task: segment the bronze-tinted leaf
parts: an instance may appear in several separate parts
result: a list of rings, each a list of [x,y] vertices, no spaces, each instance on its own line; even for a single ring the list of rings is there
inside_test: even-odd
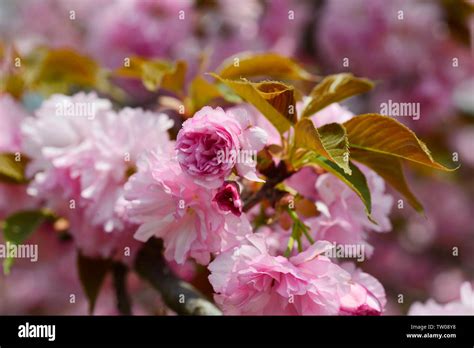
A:
[[[369,220],[375,223],[371,216],[371,194],[364,174],[360,170],[360,169],[351,162],[349,162],[349,167],[351,171],[351,175],[346,174],[340,167],[333,162],[319,155],[313,151],[306,151],[303,156],[300,156],[293,164],[296,169],[306,166],[315,166],[320,167],[333,174],[341,180],[359,196],[363,203]]]
[[[352,96],[366,92],[373,88],[373,84],[370,80],[362,78],[358,78],[349,73],[340,73],[342,74],[331,75],[326,77],[317,85],[313,89],[309,95],[310,99],[302,113],[302,117],[308,117],[327,106],[335,102],[339,102]]]
[[[296,149],[301,148],[311,150],[318,154],[323,156],[334,162],[348,174],[351,175],[351,170],[349,166],[349,150],[346,132],[342,125],[335,123],[328,124],[318,129],[315,128],[312,120],[307,118],[299,121],[295,127],[295,141],[294,145]]]
[[[0,155],[0,181],[2,182],[20,184],[26,183],[27,181],[25,177],[25,168],[27,161],[26,157],[18,154],[10,153],[4,153]]]
[[[233,79],[248,78],[260,76],[265,76],[278,79],[299,80],[315,81],[317,77],[308,72],[297,63],[291,59],[274,53],[261,53],[255,54],[249,53],[246,53],[231,57],[224,61],[222,65],[217,70],[220,77],[224,79]]]
[[[379,154],[398,157],[404,159],[437,169],[448,171],[453,170],[442,165],[434,160],[425,144],[417,138],[414,132],[402,124],[390,117],[377,114],[366,114],[357,116],[344,123],[347,133],[349,139],[350,147],[365,150]]]
[[[255,86],[260,93],[261,96],[266,100],[278,111],[283,115],[292,123],[296,123],[296,108],[295,103],[294,88],[290,86],[284,84],[280,82],[270,81],[264,81],[266,82],[256,83]]]
[[[211,100],[221,97],[222,95],[219,89],[213,84],[209,82],[202,77],[198,76],[194,79],[193,79],[190,85],[190,97],[192,102],[193,110],[195,111],[201,109],[203,106],[208,105]]]
[[[187,64],[183,61],[178,61],[174,63],[159,59],[151,60],[135,56],[130,58],[126,65],[115,70],[114,75],[118,77],[128,78],[141,79],[145,87],[152,92],[156,91],[160,88],[167,89],[175,93],[181,93],[184,87]]]
[[[94,60],[71,49],[57,49],[46,51],[42,57],[30,65],[31,69],[28,78],[28,83],[32,88],[37,89],[48,94],[58,92],[67,92],[72,86],[83,87],[93,87],[97,85],[101,77],[100,72],[100,68]]]
[[[287,98],[287,94],[275,93],[273,96],[265,91],[266,90],[261,83],[257,84],[246,80],[237,81],[224,79],[214,73],[209,74],[227,86],[243,99],[257,108],[275,127],[281,134],[285,133],[291,126],[291,122],[279,111],[271,103],[277,104],[275,99],[282,98]],[[265,83],[274,85],[276,82],[267,82]],[[280,103],[279,101],[278,105],[285,105],[285,103]]]

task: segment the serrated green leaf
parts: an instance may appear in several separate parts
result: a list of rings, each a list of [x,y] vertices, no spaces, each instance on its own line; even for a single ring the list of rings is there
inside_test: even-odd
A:
[[[226,59],[218,69],[220,78],[234,80],[232,79],[248,78],[261,76],[265,76],[279,79],[315,81],[317,77],[308,72],[292,59],[275,53],[244,53]]]
[[[367,92],[373,88],[373,84],[370,80],[362,78],[358,78],[349,73],[342,73],[338,74],[332,75],[326,77],[317,85],[313,89],[309,95],[309,101],[304,109],[302,113],[302,117],[308,117],[327,106],[335,102],[339,102],[352,96]]]
[[[296,170],[305,166],[318,166],[333,174],[341,180],[360,197],[363,203],[368,217],[372,222],[376,223],[371,216],[371,196],[365,175],[361,172],[359,168],[350,161],[349,163],[349,167],[352,173],[351,175],[346,174],[340,167],[333,162],[319,155],[312,151],[307,151],[297,159],[293,164]]]
[[[40,225],[48,219],[50,215],[44,211],[40,210],[34,210],[30,211],[23,211],[15,213],[7,217],[3,223],[2,227],[5,241],[17,245],[23,243],[31,234],[37,230]],[[8,274],[13,263],[13,258],[5,258],[3,265],[4,273]]]
[[[435,161],[432,157],[427,147],[422,141],[418,139],[414,132],[399,122],[390,117],[377,114],[364,114],[353,118],[343,124],[346,129],[350,145],[350,148],[356,148],[382,155],[393,156],[437,169],[447,171],[455,170],[446,167]]]
[[[335,123],[328,124],[317,129],[315,127],[313,123],[310,119],[302,119],[295,125],[295,141],[294,145],[296,150],[300,148],[311,150],[318,154],[323,156],[334,162],[348,174],[351,175],[351,170],[349,166],[349,147],[346,132],[342,125]]]

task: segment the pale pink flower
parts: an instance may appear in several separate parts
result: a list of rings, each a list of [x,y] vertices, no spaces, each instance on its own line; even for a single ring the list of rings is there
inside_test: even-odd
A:
[[[260,128],[264,130],[267,134],[267,139],[265,145],[277,144],[281,144],[281,136],[276,128],[271,124],[269,120],[256,109],[253,105],[247,103],[243,103],[236,106],[232,107],[226,110],[231,112],[235,110],[245,110],[250,120],[251,124]]]
[[[169,59],[178,55],[179,44],[192,34],[193,18],[192,1],[182,0],[166,1],[134,0],[114,0],[100,10],[100,14],[93,17],[88,28],[89,34],[86,48],[98,59],[106,65],[113,68],[122,66],[125,58],[135,55],[153,58]]]
[[[130,171],[134,169],[137,159],[141,153],[150,149],[157,149],[171,153],[172,147],[167,131],[172,125],[172,121],[165,115],[127,108],[118,113],[112,110],[111,104],[108,100],[100,99],[93,93],[88,94],[80,93],[71,97],[56,95],[45,101],[36,112],[36,117],[25,120],[22,126],[25,152],[32,160],[27,169],[27,173],[32,179],[28,192],[39,199],[59,215],[67,217],[71,222],[70,232],[83,252],[90,256],[108,257],[119,253],[128,240],[132,248],[134,225],[125,220],[125,201],[123,197],[123,186]]]
[[[474,289],[469,282],[464,282],[460,289],[460,299],[444,304],[439,304],[432,299],[430,299],[424,304],[417,302],[412,305],[409,310],[408,314],[411,315],[474,315]]]
[[[365,248],[366,257],[371,255],[372,247],[366,243],[366,236],[368,231],[383,232],[387,232],[391,230],[391,223],[389,218],[389,214],[393,203],[393,197],[385,192],[385,183],[377,174],[360,166],[366,176],[371,193],[372,205],[372,211],[371,215],[377,224],[371,222],[368,218],[363,204],[360,198],[350,188],[337,178],[331,174],[327,173],[320,175],[316,181],[316,188],[319,197],[316,201],[317,207],[321,214],[316,217],[310,218],[304,221],[311,229],[316,240],[326,240],[340,244],[362,244]]]
[[[364,313],[365,306],[372,305],[372,297],[368,300],[370,286],[365,286],[354,279],[351,279],[351,275],[323,254],[333,247],[330,243],[321,241],[314,244],[305,251],[290,258],[279,256],[274,256],[269,253],[269,246],[264,235],[258,233],[247,236],[247,242],[238,247],[220,254],[208,267],[211,272],[209,279],[216,293],[214,298],[225,314],[262,315],[314,315],[318,314],[335,315],[340,313],[344,309],[342,299],[348,304],[359,310],[346,311],[351,314],[360,314]],[[351,294],[352,288],[365,289],[366,298],[358,298],[351,303],[347,297]]]
[[[252,126],[250,118],[245,109],[234,109],[226,112],[220,108],[203,107],[191,118],[184,122],[182,127],[177,136],[176,146],[178,160],[183,170],[194,179],[196,183],[211,188],[218,188],[235,167],[238,174],[247,179],[255,181],[262,181],[256,174],[256,152],[262,149],[267,140],[266,134],[261,128]]]
[[[164,254],[167,260],[182,264],[189,258],[193,258],[201,264],[207,264],[210,260],[211,253],[218,253],[239,244],[242,236],[250,232],[252,228],[244,215],[238,217],[230,212],[223,212],[218,209],[217,203],[213,201],[215,192],[195,183],[191,177],[183,172],[178,162],[169,155],[161,155],[151,151],[139,161],[138,172],[130,178],[125,187],[125,198],[129,201],[128,212],[130,219],[140,225],[135,234],[135,238],[143,242],[154,236],[164,239]]]
[[[353,281],[350,286],[350,292],[341,298],[341,304],[340,313],[346,315],[380,315],[382,312],[387,302],[384,288],[378,280],[369,274],[355,268],[354,263],[346,263],[341,265],[344,269],[350,273]]]
[[[316,113],[310,117],[316,127],[320,127],[327,124],[332,123],[343,123],[354,117],[353,113],[345,107],[337,103],[332,103],[326,107]],[[304,98],[301,106],[297,104],[297,109],[301,108],[309,102],[309,98]]]

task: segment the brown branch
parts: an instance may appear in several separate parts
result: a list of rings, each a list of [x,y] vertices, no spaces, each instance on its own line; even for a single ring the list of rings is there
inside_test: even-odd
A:
[[[282,182],[289,177],[295,173],[288,170],[286,165],[282,160],[277,167],[273,167],[269,173],[266,173],[268,178],[264,185],[262,186],[260,190],[256,192],[245,200],[244,203],[243,211],[247,212],[264,199],[268,199],[273,203],[281,197],[281,193],[275,190],[275,186]]]
[[[160,292],[166,305],[180,315],[222,315],[221,311],[195,288],[190,284],[182,280],[175,276],[163,257],[162,252],[162,243],[156,239],[151,239],[146,243],[137,256],[135,263],[135,269],[138,274],[149,282],[154,288]]]

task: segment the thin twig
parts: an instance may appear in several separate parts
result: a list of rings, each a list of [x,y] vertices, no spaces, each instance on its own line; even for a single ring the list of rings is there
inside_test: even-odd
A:
[[[277,167],[273,170],[265,183],[258,191],[245,200],[243,210],[245,212],[247,212],[264,199],[269,199],[272,201],[282,197],[275,197],[275,186],[282,182],[286,179],[290,177],[294,172],[288,170],[285,163],[282,160]]]

